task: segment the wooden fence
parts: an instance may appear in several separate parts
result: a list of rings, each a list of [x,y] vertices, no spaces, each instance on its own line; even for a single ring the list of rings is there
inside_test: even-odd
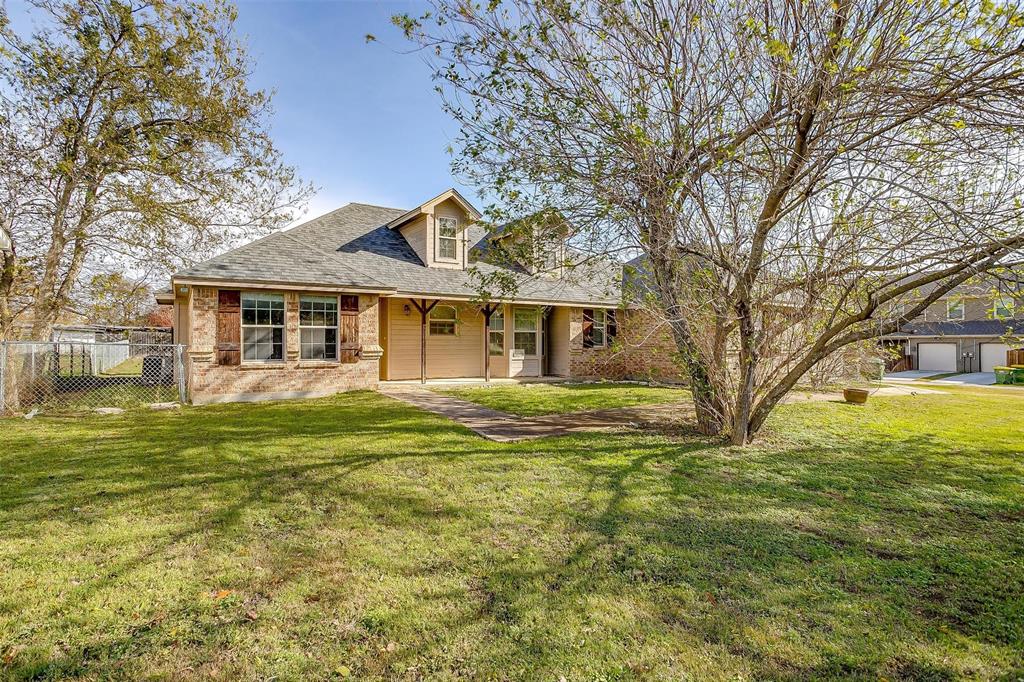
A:
[[[1018,365],[1024,365],[1024,349],[1019,349],[1015,350],[1011,350],[1007,351],[1007,366]]]

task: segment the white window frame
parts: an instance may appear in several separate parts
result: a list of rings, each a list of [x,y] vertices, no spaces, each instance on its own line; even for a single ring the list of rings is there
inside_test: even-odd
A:
[[[946,304],[946,318],[949,320],[965,320],[965,308],[966,308],[964,299],[960,298],[961,299],[947,299]],[[951,314],[950,309],[952,305],[959,305],[960,309],[960,313],[958,317],[955,317]]]
[[[524,351],[523,356],[529,358],[540,357],[540,341],[539,337],[541,324],[541,318],[540,311],[532,308],[515,308],[513,316],[513,350],[519,350],[516,337],[520,334],[527,334],[532,333],[535,338],[534,344],[535,349],[533,354],[528,354]],[[521,313],[532,313],[535,321],[535,328],[531,330],[520,329],[518,325]]]
[[[487,325],[487,343],[488,353],[493,357],[500,357],[505,355],[506,349],[505,318],[503,310],[499,308],[492,313]],[[500,335],[501,341],[501,352],[492,352],[491,334]],[[500,320],[501,325],[500,329],[495,329],[490,326],[497,320]]]
[[[591,333],[592,347],[597,348],[605,348],[607,345],[607,311],[603,309],[593,309],[592,329]],[[597,342],[597,334],[600,333],[601,342]]]
[[[311,295],[301,295],[299,299],[299,332],[300,360],[306,362],[338,362],[340,355],[339,350],[340,340],[339,317],[339,302],[337,296],[320,296],[309,294]],[[325,303],[332,302],[334,306],[333,314],[334,324],[327,324],[329,311],[325,309],[325,324],[303,323],[303,306],[304,302],[320,302]],[[312,342],[306,343],[303,331],[324,330],[324,357],[320,358],[312,357],[306,357],[306,348],[316,345]],[[328,344],[326,338],[327,330],[334,330],[334,356],[328,356],[326,350]]]
[[[428,331],[430,336],[449,337],[458,335],[458,309],[453,305],[438,304],[432,309],[428,315]],[[451,323],[451,332],[435,332],[434,322],[445,324]],[[435,314],[444,309],[451,309],[451,317],[435,318]]]
[[[287,308],[284,294],[268,292],[241,291],[239,306],[240,310],[239,319],[240,323],[241,361],[244,364],[284,363],[287,355]],[[273,336],[273,329],[281,329],[281,358],[246,358],[246,333],[247,329],[270,329]],[[246,298],[257,301],[264,299],[279,299],[281,303],[281,324],[258,324],[258,311],[256,324],[245,324]],[[255,342],[256,346],[258,350],[259,344]],[[258,304],[255,309],[259,310]]]
[[[459,258],[458,247],[458,220],[452,217],[442,216],[436,218],[436,241],[435,246],[436,250],[435,257],[437,261],[452,262],[458,262]],[[443,256],[441,246],[444,241],[450,241],[453,245],[453,257]],[[446,226],[452,230],[452,236],[442,235],[442,229],[446,229]]]
[[[1013,298],[1003,295],[993,297],[993,302],[991,312],[994,319],[1003,319],[1012,318],[1014,313],[1014,303]],[[1001,315],[999,311],[1000,306],[1006,311],[1005,315]]]

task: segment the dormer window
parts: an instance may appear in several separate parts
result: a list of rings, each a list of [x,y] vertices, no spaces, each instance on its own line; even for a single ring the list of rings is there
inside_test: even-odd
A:
[[[965,316],[965,311],[963,299],[947,299],[947,319],[952,320],[964,320]]]
[[[996,296],[993,300],[992,316],[997,319],[1006,319],[1013,316],[1013,301],[1007,296]]]
[[[457,235],[458,229],[458,224],[457,219],[449,217],[439,217],[437,220],[437,258],[440,260],[457,261],[458,257],[458,239]]]

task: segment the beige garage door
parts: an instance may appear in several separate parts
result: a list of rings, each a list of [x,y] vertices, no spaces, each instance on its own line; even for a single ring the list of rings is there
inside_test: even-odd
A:
[[[986,372],[992,372],[995,366],[1005,366],[1007,359],[1007,352],[1009,348],[1006,344],[998,343],[981,343],[980,357],[981,371]]]
[[[918,369],[925,370],[952,372],[957,371],[957,343],[919,343],[918,348]]]

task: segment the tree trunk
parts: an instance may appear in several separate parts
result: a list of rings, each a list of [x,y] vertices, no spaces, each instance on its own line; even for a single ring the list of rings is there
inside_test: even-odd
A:
[[[713,384],[707,367],[693,347],[684,321],[672,318],[669,323],[677,349],[689,375],[690,387],[695,409],[697,430],[704,435],[721,435],[725,421],[722,401]]]
[[[731,427],[730,440],[733,445],[746,446],[753,434],[750,423],[758,358],[758,342],[749,305],[742,301],[737,307],[739,322],[740,344],[740,380],[737,388],[736,401]]]

